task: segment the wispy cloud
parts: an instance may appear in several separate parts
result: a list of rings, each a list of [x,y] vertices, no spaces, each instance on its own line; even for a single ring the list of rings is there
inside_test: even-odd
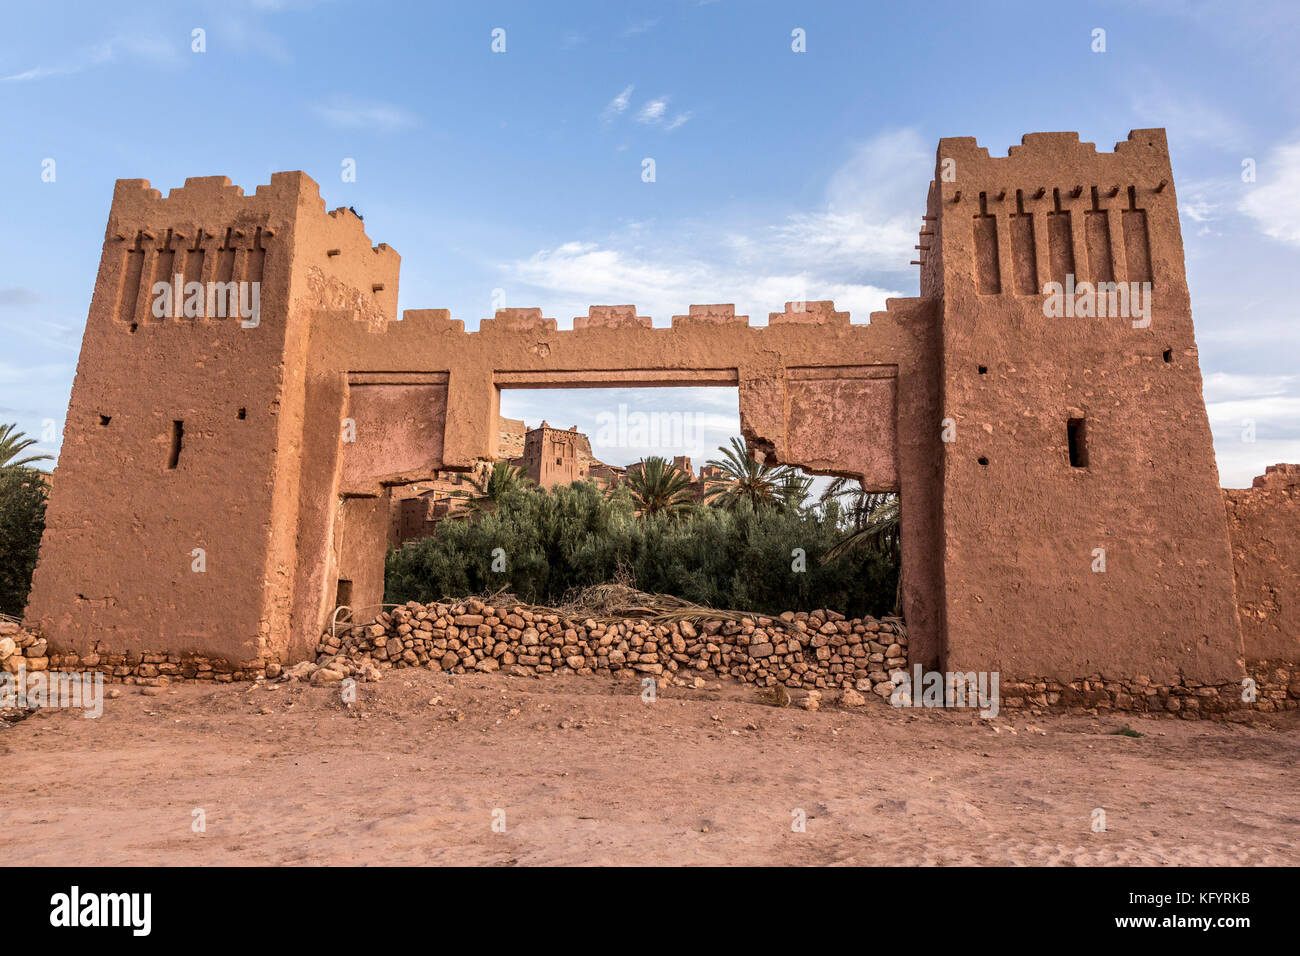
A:
[[[1271,238],[1293,245],[1300,245],[1300,141],[1280,146],[1272,151],[1267,159],[1257,166],[1257,181],[1240,204],[1241,211],[1255,220],[1260,229]]]
[[[0,291],[0,308],[31,306],[39,301],[39,295],[33,290],[23,287],[2,287]]]
[[[668,98],[659,98],[648,101],[637,114],[637,121],[644,124],[654,124],[662,122],[665,113],[667,109]]]
[[[508,280],[542,293],[553,304],[550,313],[562,320],[595,303],[633,303],[662,324],[692,303],[731,301],[757,325],[766,321],[768,312],[781,310],[786,301],[832,299],[859,322],[901,291],[874,278],[872,272],[905,273],[919,223],[899,207],[925,191],[926,175],[925,149],[914,130],[888,132],[863,145],[830,180],[824,205],[813,210],[793,213],[773,223],[752,227],[680,224],[655,231],[642,224],[597,241],[570,241],[502,266]],[[692,240],[656,239],[656,233],[671,237],[690,235]]]
[[[667,132],[679,128],[691,119],[692,113],[688,111],[675,114],[670,120],[668,116],[669,97],[664,96],[647,101],[636,116],[637,122],[644,125],[660,127]]]
[[[658,17],[651,19],[644,19],[632,22],[622,30],[620,35],[624,37],[628,37],[648,32],[658,25],[660,21]]]
[[[55,77],[72,75],[117,61],[141,59],[156,63],[177,62],[183,50],[175,41],[156,35],[118,36],[80,49],[71,55],[12,74],[0,77],[0,83],[23,83]],[[188,50],[188,36],[185,41]]]
[[[341,128],[364,128],[389,132],[409,128],[418,124],[417,117],[400,107],[384,102],[359,100],[351,97],[335,97],[324,102],[312,105],[312,111],[327,124]]]
[[[633,85],[628,85],[625,89],[611,100],[601,113],[601,119],[606,123],[610,123],[627,110],[634,87]]]
[[[1244,129],[1238,120],[1198,97],[1188,89],[1168,90],[1155,78],[1148,77],[1134,82],[1134,91],[1130,96],[1130,107],[1139,124],[1167,128],[1171,141],[1185,140],[1226,149],[1239,148],[1248,138]]]
[[[1256,375],[1218,372],[1205,375],[1203,385],[1207,414],[1213,433],[1221,483],[1226,487],[1245,487],[1271,463],[1300,460],[1300,383],[1295,375],[1262,374]]]

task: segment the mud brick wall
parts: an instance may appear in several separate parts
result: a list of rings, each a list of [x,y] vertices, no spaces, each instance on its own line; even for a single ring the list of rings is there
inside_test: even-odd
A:
[[[1268,467],[1265,474],[1256,478],[1250,489],[1223,489],[1232,550],[1237,606],[1245,655],[1248,662],[1274,660],[1300,662],[1300,464],[1281,464]]]
[[[470,331],[446,309],[397,310],[398,254],[371,239],[347,208],[328,212],[317,185],[301,172],[276,173],[250,196],[221,176],[191,179],[165,196],[141,179],[116,184],[26,621],[59,654],[121,658],[114,668],[181,666],[183,661],[223,659],[233,674],[255,660],[270,666],[308,662],[336,606],[380,603],[391,487],[476,468],[500,454],[500,391],[513,388],[712,386],[737,388],[742,433],[762,460],[859,480],[867,490],[898,492],[902,509],[903,608],[912,659],[930,669],[1032,675],[1067,686],[1081,675],[1147,676],[1159,686],[1240,682],[1248,659],[1290,659],[1285,633],[1243,646],[1234,591],[1234,561],[1204,405],[1168,145],[1162,129],[1137,129],[1107,153],[1069,133],[1031,133],[1000,157],[970,138],[941,139],[918,242],[922,297],[890,300],[864,324],[827,301],[790,302],[756,326],[730,304],[694,304],[658,328],[633,305],[594,305],[565,329],[538,308],[503,308]],[[261,322],[152,316],[151,283],[173,276],[259,284]],[[1044,285],[1063,278],[1150,285],[1148,320],[1048,317]],[[1106,549],[1106,574],[1092,571],[1096,548]],[[1248,577],[1241,593],[1263,608]]]

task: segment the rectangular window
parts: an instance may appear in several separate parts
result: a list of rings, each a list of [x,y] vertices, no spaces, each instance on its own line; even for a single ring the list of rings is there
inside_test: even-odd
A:
[[[1083,468],[1088,467],[1088,457],[1086,427],[1086,419],[1078,418],[1068,419],[1067,428],[1067,433],[1070,463],[1072,467]]]
[[[167,468],[172,471],[177,468],[182,447],[183,437],[183,420],[173,420],[172,424],[170,446]]]

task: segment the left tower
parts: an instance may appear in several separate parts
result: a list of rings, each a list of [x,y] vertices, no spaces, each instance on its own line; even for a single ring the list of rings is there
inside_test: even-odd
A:
[[[26,617],[60,652],[189,653],[238,663],[287,659],[299,650],[289,646],[289,617],[297,567],[307,343],[313,320],[322,310],[347,311],[374,322],[395,313],[399,256],[385,245],[372,249],[356,217],[345,210],[327,214],[316,184],[302,172],[286,172],[248,196],[224,177],[192,178],[165,198],[141,179],[117,182],[66,422],[55,484]]]

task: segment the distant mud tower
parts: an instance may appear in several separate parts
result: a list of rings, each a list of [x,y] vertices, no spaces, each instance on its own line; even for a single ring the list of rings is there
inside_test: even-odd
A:
[[[856,325],[830,302],[789,303],[758,328],[727,305],[695,305],[661,329],[631,306],[594,306],[567,331],[536,309],[503,309],[470,334],[444,310],[411,310],[396,322],[398,254],[370,243],[349,211],[327,213],[314,183],[300,173],[280,173],[249,197],[223,179],[192,179],[165,199],[140,180],[117,184],[28,615],[58,650],[192,653],[239,662],[306,658],[337,602],[362,607],[381,601],[390,488],[492,460],[498,454],[500,389],[689,385],[737,387],[743,432],[766,459],[860,479],[868,489],[901,493],[905,611],[914,662],[953,669],[999,671],[1007,678],[1073,681],[1093,675],[1228,682],[1243,675],[1228,536],[1201,388],[1165,134],[1139,130],[1106,154],[1068,134],[1031,134],[1005,158],[992,158],[971,139],[941,140],[922,236],[921,292]],[[260,319],[153,315],[156,282],[259,282]],[[1108,313],[1084,312],[1088,288]],[[1042,292],[1051,281],[1062,285],[1058,301]],[[1114,314],[1134,282],[1139,296]]]

